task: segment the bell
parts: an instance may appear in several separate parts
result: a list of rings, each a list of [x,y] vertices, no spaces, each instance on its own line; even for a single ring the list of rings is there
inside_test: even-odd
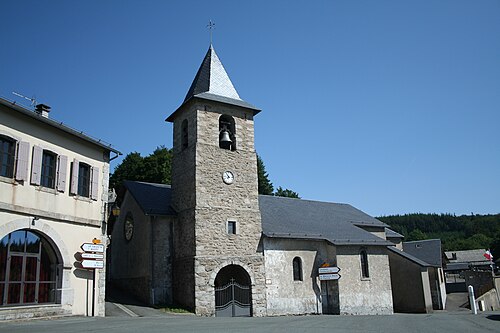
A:
[[[220,135],[220,143],[224,143],[224,144],[228,143],[228,144],[232,143],[232,140],[230,139],[229,132],[227,130],[223,130]]]

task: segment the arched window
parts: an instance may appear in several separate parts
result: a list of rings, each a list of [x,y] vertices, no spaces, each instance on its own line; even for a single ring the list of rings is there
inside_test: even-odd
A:
[[[221,115],[219,119],[219,147],[223,149],[234,151],[236,150],[236,143],[235,122],[232,116],[225,115]]]
[[[11,233],[0,240],[0,305],[5,306],[46,303],[56,303],[56,291],[58,287],[58,262],[56,254],[54,250],[48,241],[39,235],[29,230],[19,230]]]
[[[183,150],[188,147],[188,123],[187,119],[184,119],[181,126],[181,149]]]
[[[293,277],[294,281],[303,281],[302,266],[302,261],[300,257],[295,257],[293,260]]]
[[[365,251],[364,249],[360,251],[360,256],[361,268],[362,278],[369,278],[369,269],[368,258],[366,250]]]
[[[15,145],[16,147],[15,141],[10,139],[6,137],[0,136],[0,176],[4,177],[13,178],[14,172],[15,150]]]

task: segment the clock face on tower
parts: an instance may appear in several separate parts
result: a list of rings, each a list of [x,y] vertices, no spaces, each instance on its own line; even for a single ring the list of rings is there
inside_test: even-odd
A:
[[[232,172],[230,171],[225,171],[222,176],[224,183],[228,184],[232,184],[234,181],[234,176]]]

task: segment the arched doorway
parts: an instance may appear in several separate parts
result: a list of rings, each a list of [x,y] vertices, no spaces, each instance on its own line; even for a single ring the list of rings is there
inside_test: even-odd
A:
[[[215,300],[216,316],[225,317],[231,317],[252,316],[251,285],[251,280],[249,275],[241,266],[235,265],[228,265],[220,270],[215,279]]]
[[[41,235],[31,230],[17,230],[0,239],[0,306],[9,306],[46,303],[56,303],[58,299],[57,290],[60,286],[59,260],[55,250],[48,240]]]

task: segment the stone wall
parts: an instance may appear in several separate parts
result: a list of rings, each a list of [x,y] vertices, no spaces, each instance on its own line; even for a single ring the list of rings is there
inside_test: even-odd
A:
[[[122,203],[120,215],[116,221],[112,232],[110,249],[111,251],[110,277],[112,282],[122,289],[128,291],[142,301],[148,304],[151,304],[151,243],[152,245],[150,218],[144,214],[131,195],[127,192]],[[131,216],[134,224],[134,230],[133,235],[130,241],[126,240],[124,234],[124,223],[127,216]]]
[[[375,314],[393,314],[392,292],[391,287],[389,261],[386,247],[377,246],[369,246],[365,247],[355,246],[337,246],[337,263],[341,270],[341,278],[339,281],[339,290],[340,312],[342,314],[362,315]],[[368,255],[369,273],[369,278],[363,278],[361,273],[360,254],[361,249],[365,249]]]
[[[255,255],[251,256],[226,256],[197,257],[195,261],[195,273],[196,285],[195,289],[196,299],[196,313],[200,315],[215,316],[215,280],[220,270],[229,265],[237,265],[244,269],[250,277],[251,282],[252,300],[252,312],[253,316],[266,316],[265,273],[263,259],[262,255]]]
[[[172,234],[174,217],[164,217],[159,216],[155,217],[151,217],[152,243],[153,258],[152,263],[152,288],[151,293],[152,297],[151,304],[172,304],[173,300],[172,287],[172,259],[173,239]]]
[[[318,268],[325,262],[333,263],[335,259],[334,251],[335,247],[327,245],[324,241],[313,241],[290,239],[280,239],[264,238],[263,243],[266,272],[267,302],[267,315],[314,314],[322,313],[322,290],[320,282],[318,279]],[[302,264],[303,281],[294,281],[293,272],[293,261],[295,257],[300,257]]]
[[[215,311],[214,283],[209,278],[217,275],[222,263],[240,262],[255,281],[252,291],[254,306],[253,315],[265,315],[265,274],[263,257],[258,252],[261,230],[260,212],[258,204],[256,157],[254,146],[253,118],[252,111],[242,108],[209,101],[203,102],[198,101],[187,104],[174,120],[174,155],[172,177],[173,201],[174,207],[179,214],[174,229],[174,297],[176,301],[202,315],[213,315]],[[219,118],[222,114],[232,116],[235,122],[236,152],[219,148]],[[182,147],[182,122],[187,119],[188,123],[188,147]],[[224,171],[232,171],[235,177],[234,183],[229,185],[223,182],[222,175]],[[228,220],[236,222],[236,234],[228,234],[227,227]]]

